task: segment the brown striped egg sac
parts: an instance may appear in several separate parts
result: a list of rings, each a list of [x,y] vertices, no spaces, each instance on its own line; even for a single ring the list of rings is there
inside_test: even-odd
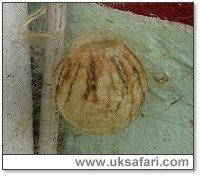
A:
[[[147,85],[146,75],[143,66],[137,57],[129,49],[122,39],[104,34],[92,35],[81,37],[76,40],[69,51],[61,61],[58,66],[55,73],[55,99],[59,111],[66,120],[75,127],[91,134],[108,134],[115,133],[129,124],[132,120],[136,118],[136,114],[144,102]]]

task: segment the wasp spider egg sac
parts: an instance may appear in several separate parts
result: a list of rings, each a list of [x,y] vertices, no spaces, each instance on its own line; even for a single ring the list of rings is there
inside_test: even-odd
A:
[[[136,117],[136,113],[144,102],[145,94],[147,85],[145,72],[143,66],[136,56],[132,53],[126,45],[121,39],[103,34],[93,35],[80,38],[74,42],[73,46],[61,61],[58,66],[55,73],[55,97],[57,106],[59,111],[65,119],[75,127],[87,132],[94,134],[108,134],[116,132],[130,123],[130,121]]]

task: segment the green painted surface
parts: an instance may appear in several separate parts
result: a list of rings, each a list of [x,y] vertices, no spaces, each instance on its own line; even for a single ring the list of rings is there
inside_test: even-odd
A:
[[[192,27],[177,24],[127,13],[103,8],[93,4],[83,3],[85,4],[75,3],[77,4],[70,3],[67,8],[69,13],[66,14],[67,26],[65,37],[66,37],[66,49],[70,47],[70,43],[80,35],[96,31],[107,31],[121,36],[128,45],[128,46],[140,59],[143,63],[147,72],[148,82],[148,89],[145,103],[140,112],[137,119],[131,123],[127,128],[115,134],[102,136],[86,134],[73,127],[67,122],[61,118],[59,128],[59,137],[58,152],[64,154],[193,154],[193,127],[192,125],[193,115],[193,32]]]

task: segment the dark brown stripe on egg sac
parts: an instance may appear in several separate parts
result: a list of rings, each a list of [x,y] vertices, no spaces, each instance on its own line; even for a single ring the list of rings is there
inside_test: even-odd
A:
[[[123,65],[122,62],[118,61],[120,62],[117,62],[116,57],[110,57],[109,61],[110,60],[112,62],[116,69],[120,77],[120,78],[122,81],[126,89],[127,91],[128,89],[128,77]]]
[[[80,62],[77,67],[76,72],[70,84],[67,98],[66,97],[66,102],[69,101],[71,94],[72,87],[75,82],[77,78],[78,72],[81,66]]]
[[[145,96],[145,94],[142,86],[141,77],[139,72],[136,67],[135,67],[133,62],[127,57],[124,55],[122,56],[127,60],[130,65],[132,69],[133,75],[136,76],[137,80],[138,80],[143,93],[143,96]]]
[[[92,95],[92,101],[95,102],[97,101],[97,84],[96,69],[96,63],[94,58],[93,57],[90,61],[87,71],[87,78],[86,80],[87,88],[84,94],[85,101],[86,100],[87,100],[90,94]]]

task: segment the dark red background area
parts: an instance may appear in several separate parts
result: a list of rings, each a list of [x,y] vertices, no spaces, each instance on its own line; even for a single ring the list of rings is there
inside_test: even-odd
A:
[[[171,21],[178,22],[186,24],[193,26],[193,10],[194,4],[192,3],[103,3],[99,4],[107,7],[112,8],[113,8],[125,11],[129,11],[136,14],[141,15],[158,18]]]

